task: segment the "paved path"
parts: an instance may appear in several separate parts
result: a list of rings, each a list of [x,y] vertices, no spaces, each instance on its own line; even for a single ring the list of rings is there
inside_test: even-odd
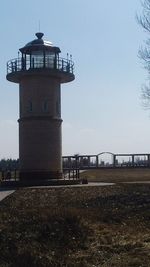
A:
[[[1,201],[6,197],[14,192],[16,190],[14,190],[0,189],[0,201]]]
[[[26,188],[60,188],[75,187],[82,187],[97,186],[106,186],[115,185],[115,183],[111,183],[99,182],[90,182],[87,184],[76,184],[72,185],[74,184],[70,185],[72,184],[68,185],[48,185],[44,186],[46,185],[42,186],[43,185],[37,186],[39,185],[35,186],[31,186],[33,187],[29,186],[25,187]]]

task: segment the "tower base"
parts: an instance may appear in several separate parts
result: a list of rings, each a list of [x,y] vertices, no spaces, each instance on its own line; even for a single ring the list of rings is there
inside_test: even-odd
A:
[[[30,181],[42,181],[54,179],[62,179],[62,173],[58,171],[57,172],[43,171],[20,171],[19,178],[19,180],[24,182],[25,180],[25,182]]]

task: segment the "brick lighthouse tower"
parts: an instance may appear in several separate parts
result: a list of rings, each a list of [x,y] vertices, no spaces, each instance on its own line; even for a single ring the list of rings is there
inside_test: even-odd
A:
[[[61,115],[61,83],[65,83],[73,81],[75,77],[73,73],[73,63],[71,58],[64,59],[60,57],[60,48],[53,46],[51,42],[43,40],[43,33],[39,32],[35,35],[38,38],[26,44],[23,48],[19,49],[21,53],[18,53],[18,58],[8,61],[7,66],[7,80],[15,83],[19,83],[19,96],[20,114],[18,122],[19,122],[19,151],[20,173],[20,180],[25,181],[31,181],[53,179],[57,179],[62,177],[62,141],[61,126],[62,122]]]

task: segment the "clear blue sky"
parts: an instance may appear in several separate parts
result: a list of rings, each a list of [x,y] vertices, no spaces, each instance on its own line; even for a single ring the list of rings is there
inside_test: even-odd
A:
[[[135,17],[136,13],[141,13],[141,0],[113,0],[115,1],[89,0],[28,0],[24,1],[16,0],[2,0],[0,4],[1,51],[0,62],[1,67],[0,72],[0,158],[18,158],[18,96],[19,94],[18,85],[6,81],[6,61],[17,56],[18,49],[30,41],[34,39],[34,35],[39,29],[39,19],[41,26],[41,31],[45,33],[45,39],[52,41],[55,45],[60,47],[62,52],[62,56],[66,56],[67,52],[71,53],[75,62],[75,69],[76,81],[62,85],[62,107],[63,129],[63,155],[68,155],[77,153],[84,154],[96,154],[102,151],[110,151],[116,153],[141,153],[150,152],[150,113],[144,110],[141,104],[140,93],[141,95],[141,85],[147,80],[147,74],[137,56],[139,48],[147,37],[143,30],[137,24]]]

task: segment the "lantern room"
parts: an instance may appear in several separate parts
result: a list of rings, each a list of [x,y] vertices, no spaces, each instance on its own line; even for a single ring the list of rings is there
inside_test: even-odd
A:
[[[19,49],[18,56],[18,58],[13,59],[7,62],[7,79],[12,82],[19,83],[22,76],[32,73],[33,75],[33,71],[38,70],[41,72],[43,69],[46,75],[46,69],[47,71],[47,75],[52,75],[57,77],[55,78],[60,78],[60,82],[63,83],[69,82],[74,80],[74,64],[72,60],[72,56],[67,54],[67,58],[61,58],[60,55],[61,51],[59,47],[53,46],[53,44],[49,41],[45,41],[43,38],[44,34],[40,32],[39,32],[35,34],[37,38],[32,41],[28,43],[23,47]],[[21,55],[20,57],[20,53],[21,51]]]

